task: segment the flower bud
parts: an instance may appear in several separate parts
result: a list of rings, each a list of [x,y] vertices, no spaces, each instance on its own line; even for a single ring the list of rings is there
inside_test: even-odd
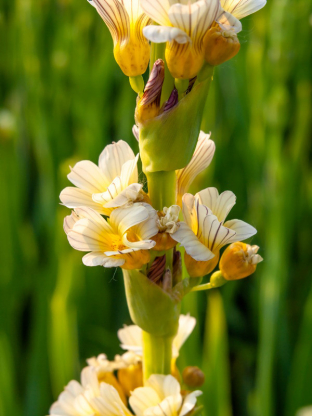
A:
[[[220,270],[223,276],[227,280],[236,280],[244,278],[254,273],[258,264],[264,259],[259,255],[257,254],[259,247],[255,245],[251,246],[247,244],[240,242],[236,242],[227,247],[222,256],[219,265]]]
[[[143,387],[143,378],[142,363],[137,363],[139,364],[129,366],[128,368],[120,369],[117,374],[118,380],[126,396],[128,397],[130,396],[130,392],[139,387]]]
[[[162,88],[164,80],[165,72],[165,67],[164,62],[159,58],[154,64],[153,68],[150,75],[149,79],[145,87],[144,92],[142,98],[138,100],[136,108],[135,115],[136,124],[141,124],[150,119],[152,119],[158,116],[160,111],[160,104]]]
[[[199,387],[203,385],[205,381],[205,376],[203,372],[197,367],[189,366],[184,369],[182,374],[183,380],[186,385],[190,387],[195,387],[193,388]]]
[[[228,60],[232,58],[239,52],[240,48],[240,44],[236,34],[233,30],[225,31],[218,27],[212,27],[206,33],[203,41],[205,57],[206,62],[210,65],[213,66],[219,65]]]

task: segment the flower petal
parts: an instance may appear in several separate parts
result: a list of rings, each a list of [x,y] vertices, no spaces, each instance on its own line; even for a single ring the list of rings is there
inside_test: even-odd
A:
[[[128,39],[130,35],[130,22],[128,14],[124,6],[120,1],[116,0],[92,0],[99,14],[100,15],[110,31],[112,37],[115,44],[120,43]]]
[[[109,184],[104,176],[102,172],[97,165],[90,161],[85,160],[77,163],[71,171],[67,176],[70,181],[79,188],[91,193],[102,192],[106,189]]]
[[[120,267],[121,266],[125,263],[125,259],[117,259],[110,257],[106,256],[103,252],[91,252],[84,256],[82,259],[84,265],[92,267],[97,266],[102,266],[106,268],[116,267]]]
[[[111,247],[111,236],[113,233],[111,226],[98,214],[94,210],[92,214],[87,216],[89,217],[83,218],[76,222],[72,230],[68,234],[68,239],[72,247],[80,251],[99,251],[104,252]]]
[[[266,0],[221,0],[221,5],[225,11],[226,11],[230,13],[236,17],[237,19],[241,19],[246,16],[251,14],[254,13],[262,8],[266,5]]]
[[[185,222],[181,222],[179,228],[175,233],[171,235],[171,238],[180,243],[185,249],[188,254],[193,258],[198,261],[205,261],[209,260],[214,257],[214,254],[203,244],[200,241],[191,229]]]
[[[138,181],[138,173],[137,164],[139,156],[139,154],[136,154],[138,155],[134,158],[124,163],[122,167],[120,176],[123,189],[133,183],[137,183]]]
[[[171,4],[169,0],[141,0],[141,7],[143,10],[149,17],[160,25],[165,26],[170,26],[171,24],[168,16],[168,12],[170,8]]]
[[[106,146],[102,152],[99,157],[99,166],[108,183],[107,187],[116,177],[121,175],[122,167],[127,161],[135,159],[135,155],[130,146],[125,141],[121,140],[116,143],[111,144]]]
[[[182,202],[182,210],[184,219],[187,225],[191,228],[195,235],[197,235],[198,229],[198,224],[197,213],[195,205],[195,197],[192,195],[187,193],[183,195]]]
[[[230,13],[226,11],[222,11],[216,20],[219,25],[223,30],[227,31],[234,30],[235,33],[239,33],[242,29],[242,25],[241,23],[235,16]]]
[[[182,30],[190,37],[192,37],[192,35],[201,18],[207,10],[208,6],[206,0],[199,0],[192,3],[184,4],[176,3],[171,6],[168,12],[169,19],[173,26]],[[212,20],[210,24],[214,21]]]
[[[196,403],[197,399],[197,397],[201,395],[202,393],[201,391],[197,390],[196,390],[186,396],[184,399],[182,408],[179,414],[179,416],[184,416],[191,411],[194,407]]]
[[[188,165],[184,168],[176,171],[177,179],[177,183],[178,205],[182,206],[182,199],[183,195],[187,192],[191,184],[198,174],[208,167],[211,162],[215,152],[215,144],[210,138],[210,134],[206,134],[201,130],[199,137],[194,153],[191,160]]]
[[[72,229],[74,225],[79,219],[78,215],[74,212],[72,212],[71,215],[66,216],[63,223],[63,228],[66,234]]]
[[[120,236],[124,234],[128,229],[148,219],[149,215],[148,211],[145,207],[140,204],[135,204],[128,208],[118,208],[113,211],[110,217],[110,222],[112,227],[117,231]]]
[[[143,33],[146,38],[152,42],[157,43],[161,43],[174,40],[181,44],[184,44],[191,41],[190,37],[182,30],[174,27],[166,26],[160,26],[150,25],[143,28]]]
[[[257,230],[252,226],[245,222],[240,220],[234,219],[235,220],[230,220],[225,223],[224,222],[224,227],[226,227],[230,229],[235,232],[235,236],[234,234],[227,243],[231,243],[239,241],[242,241],[249,238],[257,233]]]
[[[180,315],[179,320],[179,325],[178,332],[176,336],[173,341],[173,358],[177,358],[179,355],[179,351],[186,340],[189,337],[193,330],[196,324],[196,319],[188,314],[189,315]]]
[[[231,238],[235,235],[235,231],[229,229],[222,225],[216,216],[206,211],[206,207],[203,205],[199,205],[198,209],[199,211],[199,215],[198,224],[199,228],[198,233],[198,237],[203,244],[207,247],[213,252],[220,250],[220,248],[229,242]]]
[[[134,390],[131,394],[129,401],[130,405],[132,408],[136,416],[144,416],[146,409],[156,406],[161,400],[160,398],[154,389],[150,387],[139,387]]]
[[[137,354],[142,356],[143,353],[142,348],[142,332],[141,328],[136,325],[130,325],[128,326],[124,326],[124,328],[118,330],[117,335],[119,339],[121,342],[121,348],[125,350],[133,351]]]
[[[217,218],[221,222],[223,222],[233,206],[235,205],[236,201],[236,197],[234,193],[230,191],[226,191],[220,194],[216,188],[211,187],[205,189],[201,191],[195,195],[195,199],[198,199],[199,203],[208,207]]]
[[[60,193],[60,200],[65,206],[69,208],[73,208],[85,206],[89,207],[95,210],[100,213],[106,213],[102,206],[97,203],[97,202],[92,200],[92,194],[89,192],[78,188],[72,187],[67,187]]]
[[[138,250],[147,250],[151,249],[156,245],[156,241],[152,240],[141,240],[133,242],[128,240],[127,235],[128,234],[124,234],[122,238],[122,243],[127,247],[132,248]]]
[[[96,411],[96,414],[108,416],[133,416],[123,403],[117,391],[113,386],[106,383],[102,382],[100,386],[100,396],[92,398],[90,401],[93,407]]]
[[[141,205],[145,207],[147,209],[148,213],[148,219],[145,221],[140,223],[134,227],[133,227],[132,231],[143,240],[147,240],[154,236],[158,233],[158,229],[157,224],[158,216],[156,210],[150,205],[146,203],[142,203]]]
[[[143,186],[144,185],[140,184],[135,183],[130,185],[125,189],[118,195],[113,199],[105,204],[105,208],[117,208],[125,205],[129,203],[137,201],[140,197]]]

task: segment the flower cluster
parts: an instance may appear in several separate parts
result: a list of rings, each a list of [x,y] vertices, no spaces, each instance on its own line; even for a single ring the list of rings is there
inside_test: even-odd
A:
[[[174,78],[183,79],[190,79],[196,76],[205,62],[214,66],[222,63],[236,55],[240,48],[237,35],[242,29],[241,19],[259,10],[266,4],[266,0],[134,0],[88,0],[90,4],[94,6],[110,31],[114,44],[114,57],[122,70],[128,77],[135,77],[144,73],[147,68],[149,60],[149,40],[155,43],[166,43],[166,60],[170,71]],[[158,25],[152,25],[153,21]]]
[[[168,416],[183,416],[190,412],[195,406],[197,397],[202,393],[198,390],[192,392],[182,391],[176,375],[152,375],[143,388],[142,365],[142,330],[138,327],[133,325],[124,327],[118,331],[118,337],[122,343],[121,347],[127,351],[121,355],[117,355],[113,361],[109,361],[104,353],[87,360],[88,366],[81,371],[81,382],[72,381],[65,387],[65,391],[61,393],[58,399],[50,408],[50,414],[57,416],[70,416],[74,415],[81,416],[91,415],[102,416],[128,416],[133,415],[128,406],[128,401],[135,415],[158,415],[160,410]],[[179,329],[173,343],[173,364],[179,353],[180,349],[192,331],[196,323],[195,319],[187,315],[181,315],[179,321]],[[190,374],[190,368],[186,368],[186,372]]]
[[[178,243],[185,248],[185,265],[191,277],[203,276],[211,272],[217,266],[221,248],[225,245],[244,240],[254,235],[257,231],[250,225],[238,219],[224,221],[237,199],[230,190],[220,194],[216,188],[207,188],[193,196],[186,192],[198,174],[210,165],[216,146],[207,134],[200,132],[195,151],[189,164],[184,168],[176,171],[176,205],[157,211],[151,206],[148,195],[143,191],[143,185],[138,183],[137,157],[126,142],[120,141],[107,146],[100,155],[98,166],[90,161],[79,161],[71,170],[67,178],[77,187],[66,187],[59,196],[64,205],[75,210],[64,221],[64,228],[70,244],[77,250],[88,252],[83,258],[83,263],[88,266],[120,267],[124,269],[140,269],[151,261],[151,250],[161,251],[173,248]],[[258,257],[253,258],[253,266],[262,259]],[[179,213],[182,205],[183,222]]]

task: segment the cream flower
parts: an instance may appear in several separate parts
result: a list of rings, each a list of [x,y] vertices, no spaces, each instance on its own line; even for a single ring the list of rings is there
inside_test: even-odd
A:
[[[67,177],[78,188],[72,187],[68,187],[63,190],[60,195],[60,199],[63,204],[69,208],[74,208],[86,206],[91,208],[104,215],[110,215],[113,209],[143,199],[142,189],[142,185],[138,183],[138,172],[137,168],[138,154],[136,157],[129,145],[124,141],[121,140],[116,143],[111,144],[105,147],[99,158],[99,167],[90,161],[81,161],[76,164]]]
[[[256,12],[262,8],[266,5],[266,0],[221,0],[221,5],[223,10],[217,20],[221,27],[225,30],[233,30],[237,33],[242,30],[242,26],[239,20],[251,14]]]
[[[200,173],[209,166],[213,158],[215,151],[215,144],[210,138],[211,134],[207,134],[202,131],[201,130],[198,140],[194,153],[191,160],[188,165],[184,168],[176,171],[177,181],[177,204],[182,207],[182,199],[183,195],[187,192],[190,186],[198,174]]]
[[[142,357],[143,353],[142,334],[142,329],[135,325],[130,325],[118,330],[118,337],[121,342],[121,347],[125,350],[134,352],[137,356]],[[173,341],[172,351],[172,355],[175,360],[179,355],[179,351],[186,340],[190,335],[194,328],[196,324],[196,319],[192,317],[188,314],[189,315],[180,315],[179,320],[179,325],[178,332]]]
[[[69,242],[74,249],[81,251],[89,251],[91,252],[83,257],[83,263],[88,266],[118,267],[119,266],[126,269],[132,269],[139,268],[144,264],[148,263],[150,255],[148,250],[154,247],[155,242],[149,239],[158,232],[156,224],[157,215],[155,210],[147,204],[135,204],[130,207],[117,209],[112,212],[109,223],[99,214],[90,208],[85,207],[76,209],[71,215],[66,217],[64,221],[64,229],[67,235]]]
[[[161,26],[148,26],[143,29],[144,36],[153,42],[158,43],[167,42],[166,53],[166,60],[170,71],[175,78],[188,79],[195,77],[201,68],[204,62],[202,44],[205,34],[220,14],[221,10],[220,0],[179,0],[141,0],[141,5],[144,12]]]
[[[81,377],[81,384],[76,381],[72,381],[65,387],[65,391],[61,393],[56,402],[50,407],[50,415],[61,416],[129,416],[133,414],[126,408],[117,391],[112,385],[105,383],[100,383],[95,370],[91,367],[87,367],[82,370]]]
[[[144,27],[150,23],[149,17],[144,14],[140,6],[140,0],[88,0],[90,4],[94,6],[110,31],[114,44],[114,55],[117,62],[121,69],[127,76],[134,77],[143,74],[147,68],[150,56],[150,47],[148,42],[144,37],[142,32]]]
[[[152,375],[147,381],[145,387],[140,387],[133,391],[129,400],[131,406],[137,416],[159,416],[163,415],[170,416],[183,416],[190,412],[195,407],[198,396],[202,394],[202,392],[198,390],[184,396],[181,393],[181,387],[177,380],[172,375]]]
[[[183,214],[185,222],[181,222],[178,231],[172,235],[172,238],[178,242],[184,247],[186,252],[185,259],[185,264],[190,275],[194,277],[199,276],[203,276],[213,270],[217,263],[219,258],[219,251],[224,245],[247,239],[257,232],[255,228],[248,224],[240,220],[232,220],[225,222],[226,217],[236,201],[235,195],[230,191],[226,191],[219,195],[217,188],[208,188],[194,195],[189,194],[185,194],[182,199],[183,205]]]

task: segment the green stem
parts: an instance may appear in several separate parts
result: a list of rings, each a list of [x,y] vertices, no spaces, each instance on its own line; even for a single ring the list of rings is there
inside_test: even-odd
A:
[[[148,182],[148,191],[152,206],[157,210],[162,210],[165,206],[168,207],[176,203],[176,175],[175,171],[161,171],[159,172],[146,173],[147,178]]]
[[[171,374],[172,345],[173,337],[157,337],[149,333],[143,331],[143,374],[144,382],[153,374]]]

